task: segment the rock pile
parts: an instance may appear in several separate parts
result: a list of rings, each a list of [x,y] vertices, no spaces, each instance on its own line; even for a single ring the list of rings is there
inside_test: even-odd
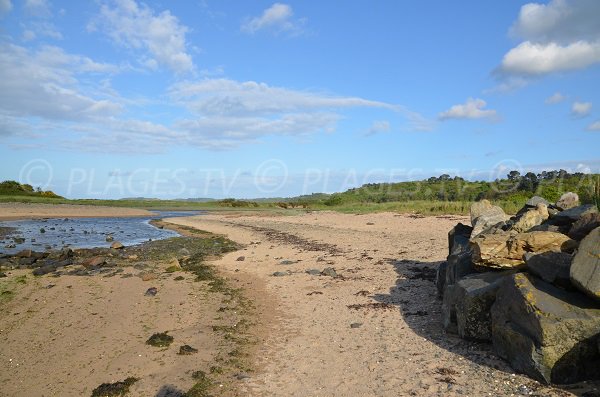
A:
[[[513,368],[543,382],[562,384],[600,378],[600,214],[594,205],[579,205],[577,194],[567,193],[554,205],[540,197],[534,197],[513,217],[507,216],[502,209],[485,200],[473,204],[471,211],[471,226],[459,223],[449,233],[449,254],[446,262],[439,266],[436,280],[439,296],[442,300],[443,324],[446,330],[466,339],[491,342],[497,354],[508,361]]]

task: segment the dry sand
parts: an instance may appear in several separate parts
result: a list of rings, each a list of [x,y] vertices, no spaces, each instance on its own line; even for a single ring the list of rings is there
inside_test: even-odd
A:
[[[140,209],[101,206],[81,205],[59,204],[40,204],[18,203],[0,203],[0,220],[25,219],[43,218],[82,217],[124,217],[145,216],[152,215],[152,212]]]
[[[542,395],[573,395],[563,390],[549,388],[516,373],[493,355],[489,345],[466,342],[445,334],[440,326],[440,306],[431,277],[437,265],[447,256],[447,231],[464,217],[449,216],[421,217],[388,213],[355,215],[320,212],[289,216],[276,216],[265,214],[212,214],[186,218],[170,218],[171,222],[221,234],[246,246],[243,250],[228,254],[214,263],[224,273],[255,281],[245,287],[268,309],[268,330],[252,359],[257,372],[238,382],[240,396],[467,396]],[[88,395],[97,384],[137,376],[143,379],[132,388],[131,396],[163,396],[157,393],[162,385],[175,384],[180,391],[191,385],[190,372],[214,354],[201,304],[197,300],[199,285],[188,280],[176,284],[169,276],[148,283],[136,278],[63,276],[57,279],[44,276],[26,284],[0,314],[1,396],[55,396]],[[157,350],[143,344],[149,333],[169,329],[177,339],[206,351],[202,356],[175,356],[175,349]],[[305,270],[333,267],[341,277],[310,275]],[[153,299],[142,295],[150,285],[159,287],[159,295]],[[279,278],[272,273],[290,271]]]
[[[246,395],[261,396],[450,396],[454,395],[491,396],[532,394],[539,395],[572,395],[562,390],[549,388],[513,372],[508,365],[494,356],[489,345],[466,342],[445,334],[440,324],[440,306],[431,277],[434,269],[447,256],[447,231],[459,221],[468,222],[467,218],[454,216],[420,217],[387,213],[359,215],[320,212],[293,216],[215,214],[169,220],[172,222],[226,235],[232,240],[248,245],[243,251],[229,254],[215,263],[221,269],[243,272],[266,281],[266,293],[276,298],[276,319],[256,358],[258,373],[241,386]],[[308,275],[305,270],[334,267],[340,278]],[[278,278],[273,273],[287,271],[292,273]],[[235,260],[241,255],[246,256],[243,262]],[[282,261],[296,262],[282,265]]]

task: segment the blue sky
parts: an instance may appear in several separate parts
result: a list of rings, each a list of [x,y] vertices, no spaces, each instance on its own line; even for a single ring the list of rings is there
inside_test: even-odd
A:
[[[71,197],[266,197],[340,191],[365,183],[409,180],[447,173],[471,179],[493,179],[511,169],[539,171],[558,168],[587,172],[600,170],[600,2],[595,0],[509,1],[327,1],[321,2],[100,0],[96,1],[0,0],[0,179],[16,179]]]

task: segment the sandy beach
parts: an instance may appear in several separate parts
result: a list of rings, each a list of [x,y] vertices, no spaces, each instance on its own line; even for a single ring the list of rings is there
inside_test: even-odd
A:
[[[386,213],[362,215],[316,212],[296,216],[234,215],[223,214],[174,219],[170,221],[225,235],[247,246],[243,251],[229,254],[215,263],[222,270],[243,272],[265,281],[266,292],[275,298],[276,321],[271,324],[269,336],[261,347],[256,358],[258,373],[241,386],[246,395],[267,396],[394,396],[511,395],[528,394],[565,396],[570,392],[544,386],[512,371],[506,363],[495,357],[489,345],[468,342],[444,333],[440,319],[440,303],[437,299],[433,280],[435,268],[447,256],[447,231],[459,221],[468,222],[467,217],[451,216],[427,217]],[[309,269],[322,270],[327,267],[333,267],[338,277],[306,274]],[[243,263],[236,259],[241,255],[245,256]],[[289,273],[274,277],[275,272]]]
[[[102,206],[59,204],[60,205],[48,204],[10,203],[0,203],[0,220],[29,219],[43,218],[82,217],[122,217],[145,216],[152,215],[152,212],[140,209]]]
[[[251,370],[233,379],[227,395],[252,396],[499,396],[524,395],[569,396],[570,391],[548,387],[513,372],[507,364],[494,356],[490,345],[468,342],[444,333],[440,321],[440,304],[434,286],[435,268],[447,256],[447,230],[466,217],[454,216],[428,217],[389,213],[358,215],[323,212],[285,216],[262,213],[227,213],[167,219],[173,223],[223,235],[244,247],[212,262],[231,282],[243,287],[258,305],[259,341],[249,358]],[[194,383],[189,374],[218,355],[209,329],[214,320],[203,315],[223,304],[216,298],[206,299],[199,286],[186,275],[183,281],[174,281],[171,274],[162,274],[152,281],[120,274],[116,277],[41,276],[23,286],[0,313],[0,334],[5,341],[0,348],[0,359],[6,364],[1,379],[3,396],[60,395],[89,395],[98,384],[131,376],[140,377],[128,396],[174,396]],[[176,338],[200,349],[201,355],[179,357],[174,349],[156,350],[143,344],[150,333],[169,329]],[[156,299],[144,296],[144,291],[154,285],[161,291]],[[139,276],[134,261],[122,271]],[[27,274],[19,269],[8,276],[13,278]]]

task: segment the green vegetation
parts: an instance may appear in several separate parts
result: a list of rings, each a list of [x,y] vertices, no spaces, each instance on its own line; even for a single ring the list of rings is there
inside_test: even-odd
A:
[[[44,191],[39,188],[34,189],[34,187],[28,184],[21,184],[15,181],[9,181],[0,182],[0,196],[27,197],[37,197],[49,199],[63,198],[50,191]]]
[[[384,211],[407,212],[426,214],[466,214],[473,201],[487,199],[502,207],[508,213],[513,213],[519,210],[528,198],[534,195],[542,196],[551,202],[555,201],[564,193],[568,191],[576,192],[583,203],[595,203],[600,206],[600,195],[598,186],[600,179],[600,175],[596,174],[570,173],[564,170],[537,173],[528,172],[523,175],[516,171],[510,171],[505,178],[492,181],[468,181],[460,177],[452,177],[446,174],[420,181],[389,183],[371,183],[339,193],[329,194],[318,193],[285,199],[281,198],[248,200],[227,199],[208,201],[140,199],[106,200],[95,200],[91,199],[69,200],[57,197],[51,198],[38,192],[33,192],[33,188],[11,181],[3,182],[0,186],[7,186],[0,195],[0,202],[61,203],[141,208],[152,210],[264,210],[292,213],[296,210],[333,210],[343,212],[369,212]]]

